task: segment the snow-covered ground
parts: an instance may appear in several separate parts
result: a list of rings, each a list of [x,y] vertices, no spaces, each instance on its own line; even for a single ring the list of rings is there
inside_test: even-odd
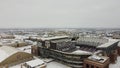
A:
[[[21,64],[17,65],[9,67],[10,68],[21,68]],[[25,68],[24,66],[23,68]]]
[[[72,68],[61,63],[54,61],[47,63],[47,67],[45,68]],[[120,56],[116,59],[118,59],[116,63],[117,64],[110,64],[109,68],[120,68]],[[20,64],[18,65],[16,65],[9,68],[20,68]]]
[[[72,68],[70,67],[69,67],[60,63],[56,62],[57,61],[53,61],[49,63],[47,63],[47,67],[45,68]],[[20,64],[21,65],[20,63],[19,65],[16,65],[9,68],[21,68]],[[23,66],[23,68],[24,68],[24,67]]]
[[[30,53],[31,55],[31,46],[33,45],[27,45],[29,46],[20,47],[16,48],[27,53]]]
[[[117,59],[116,63],[115,64],[111,64],[110,63],[109,68],[120,68],[120,55]]]

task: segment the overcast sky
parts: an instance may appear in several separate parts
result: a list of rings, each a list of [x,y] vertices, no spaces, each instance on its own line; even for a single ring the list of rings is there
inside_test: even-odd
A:
[[[14,27],[12,28],[22,27],[26,28],[49,27],[61,27],[69,28],[74,27],[78,28],[85,27],[104,27],[108,28],[113,27],[113,28],[118,27],[116,28],[120,27],[120,0],[0,0],[0,28],[9,28]]]

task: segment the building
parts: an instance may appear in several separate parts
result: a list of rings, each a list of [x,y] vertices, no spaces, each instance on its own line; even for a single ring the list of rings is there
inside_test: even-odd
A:
[[[21,40],[13,39],[4,39],[0,40],[0,45],[8,46],[17,47],[27,46],[29,44],[26,42]]]
[[[116,54],[118,41],[113,39],[98,38],[88,37],[80,37],[79,39],[75,40],[74,41],[71,37],[67,36],[55,36],[57,37],[41,38],[40,38],[37,40],[38,42],[37,46],[32,46],[32,52],[33,54],[37,54],[37,56],[40,56],[44,58],[52,58],[58,61],[74,68],[74,67],[77,68],[83,68],[84,60],[85,59],[92,55],[94,55],[97,51],[101,51],[102,56],[105,56],[110,58],[110,62],[114,64],[117,59],[117,55]]]
[[[39,56],[40,54],[39,47],[34,45],[35,46],[31,46],[31,54],[36,55],[34,56]]]
[[[112,38],[116,39],[120,39],[120,32],[114,32]]]
[[[6,65],[9,66],[17,64],[23,62],[27,61],[32,59],[33,57],[31,54],[27,53],[24,52],[9,46],[0,46],[0,55],[1,53],[0,58],[0,65],[1,67],[0,68],[6,66]]]
[[[84,60],[84,68],[109,68],[109,57],[101,56],[94,55],[92,56],[91,56]]]
[[[32,61],[25,62],[24,66],[27,68],[46,68],[46,63],[43,61],[39,59],[33,59],[35,60],[30,60]]]
[[[14,35],[4,34],[0,34],[0,38],[3,39],[14,39],[16,37]]]

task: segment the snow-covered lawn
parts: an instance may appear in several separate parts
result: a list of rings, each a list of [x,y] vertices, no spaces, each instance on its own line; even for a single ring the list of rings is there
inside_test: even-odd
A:
[[[110,63],[109,68],[120,68],[120,55],[117,59],[116,63],[115,64],[111,64]]]

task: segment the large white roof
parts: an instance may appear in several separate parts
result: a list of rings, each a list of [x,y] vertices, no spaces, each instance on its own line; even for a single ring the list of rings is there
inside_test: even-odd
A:
[[[0,46],[0,62],[4,61],[5,59],[14,54],[20,51],[12,47],[6,46]]]
[[[105,38],[100,38],[86,37],[80,37],[77,41],[78,44],[84,44],[88,45],[95,46],[98,48],[105,48],[110,46],[113,45],[113,44],[118,42],[119,41],[115,39]]]

